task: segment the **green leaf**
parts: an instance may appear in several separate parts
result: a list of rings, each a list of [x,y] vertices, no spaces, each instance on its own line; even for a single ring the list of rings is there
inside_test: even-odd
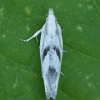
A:
[[[48,9],[53,8],[56,16],[61,27],[64,26],[64,31],[62,32],[64,44],[64,50],[67,50],[67,53],[64,53],[62,64],[62,71],[65,76],[60,76],[59,86],[57,96],[57,100],[100,100],[100,43],[100,0],[44,0],[0,0],[0,100],[46,100],[44,87],[41,72],[41,68],[39,50],[39,42],[36,42],[36,38],[27,43],[22,42],[18,39],[21,38],[26,39],[32,36],[37,30],[41,29],[45,22],[45,20],[48,14]],[[40,35],[37,39],[40,40]]]

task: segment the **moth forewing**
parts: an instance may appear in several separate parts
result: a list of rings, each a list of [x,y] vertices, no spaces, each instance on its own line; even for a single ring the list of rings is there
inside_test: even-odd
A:
[[[60,43],[59,45],[61,45],[61,46],[60,50],[61,48],[63,52],[63,44],[62,35],[62,31],[60,26],[58,25],[60,24],[57,24],[58,30],[58,35]]]
[[[40,39],[40,59],[41,59],[41,61],[42,61],[43,50],[45,50],[43,48],[44,47],[44,39],[45,39],[45,35],[46,33],[45,33],[45,24],[43,26],[41,30],[41,39]],[[42,63],[42,62],[41,62]]]

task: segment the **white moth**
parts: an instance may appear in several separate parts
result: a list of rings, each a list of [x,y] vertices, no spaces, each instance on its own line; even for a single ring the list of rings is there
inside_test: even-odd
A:
[[[46,96],[47,100],[50,100],[50,98],[55,99],[57,94],[58,84],[61,71],[61,65],[63,53],[63,44],[61,27],[59,25],[55,16],[54,15],[53,9],[49,9],[48,16],[45,23],[42,28],[43,29],[38,30],[33,36],[26,40],[20,39],[21,40],[25,42],[27,42],[33,38],[37,36],[41,33],[40,48],[40,56],[42,68],[41,67],[42,72],[42,76],[44,81],[45,91]]]

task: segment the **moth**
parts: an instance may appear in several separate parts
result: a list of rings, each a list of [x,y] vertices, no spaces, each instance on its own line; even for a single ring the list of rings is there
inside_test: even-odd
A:
[[[43,80],[44,82],[45,92],[47,100],[50,100],[50,98],[55,99],[56,99],[57,92],[59,79],[60,78],[61,68],[62,59],[63,53],[63,48],[62,31],[60,25],[58,23],[53,11],[53,9],[49,9],[48,14],[48,18],[47,16],[46,21],[42,28],[36,32],[33,36],[26,40],[20,39],[22,41],[27,42],[33,38],[38,36],[41,32],[40,47],[40,52],[41,66],[42,66],[41,68]]]

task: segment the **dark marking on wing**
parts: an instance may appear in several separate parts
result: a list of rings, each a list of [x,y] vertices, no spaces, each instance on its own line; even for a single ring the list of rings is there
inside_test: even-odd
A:
[[[61,59],[60,54],[60,50],[58,48],[54,47],[55,52],[56,50],[57,56],[59,57],[59,61]]]
[[[50,67],[49,66],[49,70],[50,74],[54,75],[54,74],[56,71],[54,68]]]
[[[56,52],[59,58],[60,61],[60,53],[59,49],[56,49]]]
[[[49,71],[48,69],[49,73],[48,71],[49,77],[49,79],[54,81],[56,79],[57,75],[56,69],[53,67],[49,66]]]
[[[43,54],[43,59],[42,59],[43,61],[45,57],[50,49],[50,47],[48,47],[44,49]]]
[[[56,91],[56,82],[58,75],[57,77],[58,74],[56,70],[53,66],[49,66],[48,72],[46,74],[46,78],[47,78],[50,89],[50,97],[53,98],[55,98],[56,94],[55,89]],[[51,93],[52,93],[52,94],[51,95]],[[54,100],[55,99],[53,99],[53,100]]]

